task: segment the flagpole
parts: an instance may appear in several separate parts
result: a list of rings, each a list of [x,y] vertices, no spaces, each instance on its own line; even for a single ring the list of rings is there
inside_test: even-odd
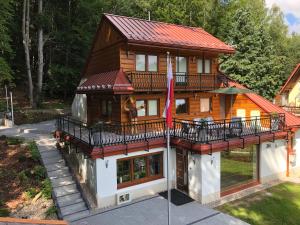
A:
[[[170,171],[169,166],[170,156],[169,151],[170,153],[170,132],[169,125],[167,125],[167,186],[168,204],[168,225],[172,224],[171,223],[171,210],[170,205],[171,200],[170,185]],[[167,62],[168,68],[170,65],[170,54],[171,53],[167,52]]]

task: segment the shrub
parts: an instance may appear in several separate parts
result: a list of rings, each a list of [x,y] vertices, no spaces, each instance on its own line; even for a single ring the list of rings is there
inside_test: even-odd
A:
[[[37,180],[41,180],[45,178],[46,176],[46,171],[44,167],[40,165],[36,165],[33,169],[33,174],[34,176]]]
[[[10,145],[18,145],[23,143],[24,141],[24,139],[23,138],[15,137],[7,137],[7,144]]]
[[[0,208],[0,217],[8,217],[9,216],[10,212],[7,208]]]
[[[57,208],[54,206],[50,206],[52,207],[49,207],[45,214],[47,218],[48,217],[51,217],[52,215],[56,215],[57,211]]]
[[[29,143],[28,148],[29,148],[32,160],[37,161],[35,162],[39,161],[40,157],[40,152],[39,154],[38,148],[35,142],[33,141]]]
[[[27,175],[25,170],[24,170],[20,172],[19,171],[18,178],[22,184],[27,184],[29,179]]]
[[[52,189],[50,180],[48,178],[46,179],[42,182],[42,190],[41,190],[43,195],[46,199],[50,199],[52,194]]]
[[[38,193],[38,190],[35,188],[29,188],[25,193],[28,198],[31,199],[35,197]]]
[[[19,157],[18,155],[18,160],[21,164],[21,162],[25,162],[27,158],[26,157],[25,155],[20,155]]]

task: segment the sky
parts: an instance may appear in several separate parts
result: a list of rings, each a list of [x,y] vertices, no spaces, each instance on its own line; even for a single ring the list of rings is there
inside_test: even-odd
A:
[[[285,16],[286,23],[288,24],[290,33],[295,32],[299,34],[300,34],[300,0],[265,0],[267,5],[269,8],[274,4],[275,4],[280,7],[283,12]]]

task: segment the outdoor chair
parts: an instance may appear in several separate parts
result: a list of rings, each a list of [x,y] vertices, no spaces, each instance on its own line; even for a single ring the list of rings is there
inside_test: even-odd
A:
[[[232,117],[230,123],[229,129],[230,131],[230,135],[233,136],[241,136],[243,132],[243,128],[242,119],[241,117]]]

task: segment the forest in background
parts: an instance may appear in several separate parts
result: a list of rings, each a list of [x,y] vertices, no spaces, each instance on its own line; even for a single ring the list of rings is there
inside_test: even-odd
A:
[[[151,12],[151,20],[154,20],[201,27],[210,33],[236,48],[236,53],[231,58],[224,57],[221,61],[225,60],[220,69],[226,74],[271,100],[286,78],[300,60],[300,34],[288,34],[288,28],[284,21],[284,16],[279,7],[274,6],[270,9],[266,8],[264,0],[121,0],[1,0],[0,13],[0,88],[6,84],[23,91],[30,99],[30,91],[32,99],[31,105],[36,108],[45,98],[72,99],[75,89],[79,82],[81,73],[102,13],[110,13],[148,19],[148,12]],[[28,65],[30,69],[31,80],[28,75]]]

